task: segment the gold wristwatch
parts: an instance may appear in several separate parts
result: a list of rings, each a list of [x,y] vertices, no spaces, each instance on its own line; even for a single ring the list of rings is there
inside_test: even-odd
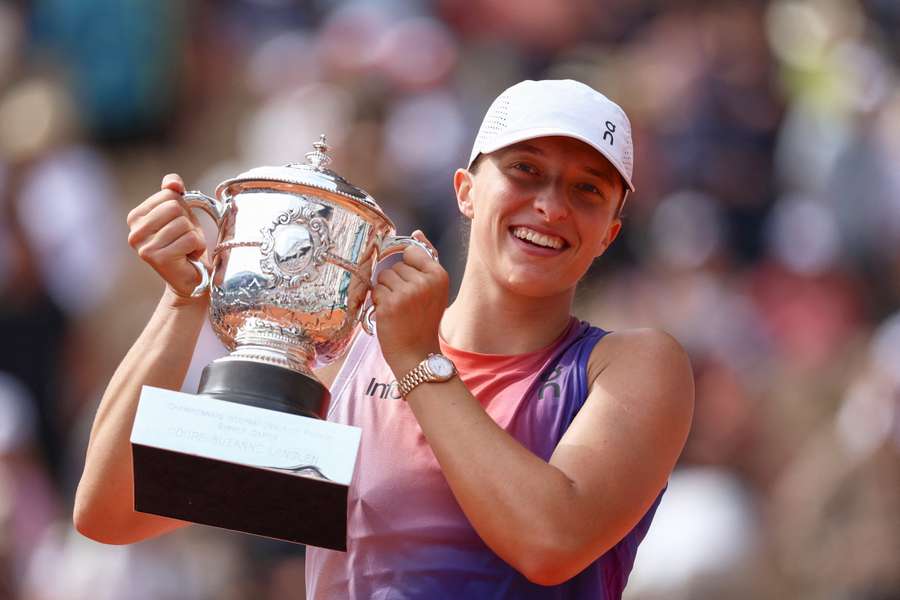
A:
[[[433,383],[446,382],[456,375],[457,371],[453,362],[444,355],[436,353],[430,353],[426,358],[399,380],[398,385],[399,391],[404,398],[408,394],[418,385],[424,383]]]

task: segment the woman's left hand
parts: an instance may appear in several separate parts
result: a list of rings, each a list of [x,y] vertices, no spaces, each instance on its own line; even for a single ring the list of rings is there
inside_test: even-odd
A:
[[[373,302],[376,308],[377,335],[384,357],[399,378],[414,367],[431,352],[439,352],[439,328],[441,319],[448,302],[449,276],[442,266],[420,247],[412,245],[403,250],[403,259],[380,273],[372,293]],[[412,234],[415,239],[430,246],[429,242],[422,232],[418,230]]]

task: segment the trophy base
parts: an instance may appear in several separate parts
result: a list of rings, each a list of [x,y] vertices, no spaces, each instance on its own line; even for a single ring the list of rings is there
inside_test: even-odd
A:
[[[245,360],[232,360],[213,361],[204,368],[201,376],[198,393],[213,398],[261,408],[313,418],[324,418],[330,399],[329,391],[324,385],[314,378],[283,367]]]
[[[345,551],[348,491],[355,466],[361,432],[359,428],[261,408],[243,403],[143,386],[131,436],[136,511],[289,541]]]

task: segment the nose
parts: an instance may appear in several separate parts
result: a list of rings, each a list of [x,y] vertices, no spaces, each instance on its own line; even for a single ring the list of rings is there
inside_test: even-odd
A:
[[[552,184],[542,187],[535,196],[534,203],[534,208],[542,217],[547,222],[556,222],[565,219],[569,212],[568,202],[561,186]]]

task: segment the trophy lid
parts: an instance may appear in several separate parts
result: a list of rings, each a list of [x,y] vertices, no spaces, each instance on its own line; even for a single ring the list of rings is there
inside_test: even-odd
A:
[[[251,169],[218,185],[217,196],[221,197],[221,193],[234,185],[249,182],[278,182],[322,190],[345,197],[365,205],[383,215],[383,211],[369,194],[352,184],[335,172],[326,168],[331,160],[325,134],[321,134],[320,139],[312,145],[314,150],[306,154],[306,163],[292,163],[282,166],[264,166]]]

